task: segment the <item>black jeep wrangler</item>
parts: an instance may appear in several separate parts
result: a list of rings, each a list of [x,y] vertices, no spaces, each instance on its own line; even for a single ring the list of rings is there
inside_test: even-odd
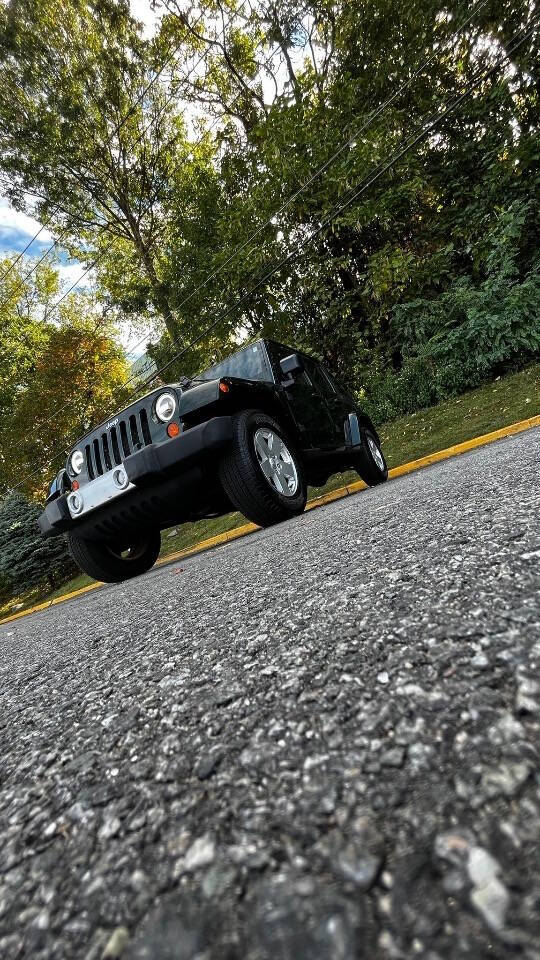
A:
[[[70,549],[79,566],[94,579],[115,583],[146,572],[159,557],[160,530],[187,521],[223,515],[235,508],[259,526],[267,526],[301,513],[306,505],[307,484],[322,486],[333,472],[353,467],[369,486],[385,481],[388,473],[376,429],[347,392],[321,364],[304,354],[270,340],[261,340],[246,347],[192,379],[157,388],[85,435],[69,454],[66,466],[54,480],[39,525],[45,537],[67,533]]]

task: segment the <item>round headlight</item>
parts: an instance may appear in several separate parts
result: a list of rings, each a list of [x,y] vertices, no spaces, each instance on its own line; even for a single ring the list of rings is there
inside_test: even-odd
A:
[[[70,464],[71,468],[74,474],[78,475],[81,473],[84,461],[84,456],[82,450],[77,450],[71,455]]]
[[[165,423],[171,420],[176,410],[176,398],[170,393],[163,393],[158,398],[155,405],[155,411],[156,415],[161,422]]]

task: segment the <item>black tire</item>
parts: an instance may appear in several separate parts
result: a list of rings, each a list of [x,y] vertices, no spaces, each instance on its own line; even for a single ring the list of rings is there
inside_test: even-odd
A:
[[[266,413],[253,409],[240,412],[233,417],[233,438],[231,446],[222,459],[219,469],[220,480],[228,497],[236,509],[253,522],[262,527],[272,525],[302,513],[306,505],[307,489],[304,472],[301,461],[294,445],[282,427]],[[285,496],[280,494],[263,472],[255,447],[255,435],[258,430],[265,428],[272,430],[286,446],[296,473],[297,486],[294,494]]]
[[[121,549],[115,545],[100,541],[92,541],[81,538],[72,533],[67,535],[69,549],[75,561],[87,575],[99,581],[110,583],[122,582],[147,572],[154,564],[160,552],[161,538],[159,531],[153,531],[142,535],[131,544]]]
[[[360,476],[363,481],[369,486],[374,486],[386,481],[388,477],[388,468],[378,440],[372,431],[362,426],[361,431],[361,448],[356,454],[353,466]],[[383,468],[378,464],[370,447],[370,442],[374,444],[382,459]]]

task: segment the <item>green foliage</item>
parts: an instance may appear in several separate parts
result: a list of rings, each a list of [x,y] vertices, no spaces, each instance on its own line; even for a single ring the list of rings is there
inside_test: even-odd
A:
[[[467,388],[538,353],[538,208],[540,157],[538,89],[533,80],[538,53],[538,29],[514,49],[511,38],[531,21],[520,0],[493,0],[476,10],[460,0],[356,0],[340,4],[324,0],[264,0],[248,10],[230,0],[205,0],[200,4],[169,0],[156,38],[144,41],[125,0],[13,0],[0,8],[0,166],[13,180],[12,200],[24,208],[26,188],[42,196],[39,212],[56,228],[68,226],[70,250],[98,255],[98,278],[108,303],[129,317],[154,321],[152,354],[169,379],[215,361],[239,339],[267,333],[318,354],[386,417]],[[492,67],[507,51],[507,65],[481,84],[438,128],[375,180],[374,173],[428,120],[457,98],[479,73]],[[169,72],[139,97],[166,58]],[[195,338],[196,348],[174,361],[173,357]],[[130,104],[135,104],[126,125],[118,126]],[[364,184],[364,193],[335,213]],[[314,236],[296,256],[299,242]],[[324,175],[312,176],[325,163]]]
[[[59,287],[57,271],[45,262],[34,277],[25,279],[26,268],[19,264],[0,285],[0,302],[4,298],[0,311],[0,491],[11,486],[21,487],[32,498],[40,499],[47,489],[52,474],[56,473],[65,460],[65,452],[93,421],[98,421],[125,401],[126,390],[121,386],[129,377],[123,350],[115,342],[114,315],[104,311],[103,306],[92,293],[69,294],[53,318],[46,318],[52,296],[55,300]],[[9,260],[0,265],[5,269]]]
[[[516,201],[499,213],[492,228],[482,242],[485,249],[483,278],[461,277],[453,281],[439,297],[432,300],[420,299],[398,304],[393,311],[392,334],[403,353],[404,361],[399,373],[386,372],[369,377],[365,387],[366,403],[377,418],[387,420],[458,394],[507,371],[522,366],[540,354],[540,257],[538,253],[521,278],[519,265],[530,258],[529,242],[533,203]]]
[[[62,236],[64,246],[87,260],[100,254],[97,271],[113,302],[128,311],[144,310],[162,315],[174,330],[164,289],[159,276],[159,249],[162,237],[159,209],[168,188],[165,170],[172,169],[186,139],[181,115],[168,107],[166,91],[161,83],[149,84],[155,74],[154,47],[141,38],[137,22],[132,18],[128,0],[11,0],[0,7],[0,169],[12,180],[7,195],[17,209],[27,209],[30,197],[37,201],[37,217]]]
[[[51,591],[75,572],[77,568],[68,551],[63,537],[44,539],[37,525],[37,518],[42,510],[39,506],[26,500],[22,495],[12,492],[0,502],[0,599],[4,600],[12,596],[18,595],[46,584]]]
[[[512,70],[502,70],[445,120],[439,133],[418,145],[377,182],[369,183],[375,169],[428,117],[461,93],[465,84],[501,56],[514,32],[525,23],[523,8],[517,2],[498,2],[476,15],[460,35],[456,27],[472,12],[462,4],[367,2],[344,4],[313,3],[314,22],[294,3],[263,4],[242,30],[253,38],[256,21],[268,47],[277,43],[287,78],[269,104],[239,89],[234,70],[246,81],[252,77],[230,37],[235,70],[219,54],[188,96],[199,107],[210,99],[223,121],[220,161],[207,185],[202,178],[186,209],[180,179],[167,197],[167,215],[174,227],[166,236],[161,261],[163,279],[176,312],[182,346],[224,312],[228,315],[194,352],[170,366],[168,375],[194,370],[228,350],[233,337],[264,333],[297,344],[321,356],[376,408],[373,395],[389,395],[382,408],[387,414],[414,407],[476,384],[506,364],[518,364],[537,352],[533,314],[538,315],[538,289],[535,277],[538,243],[534,207],[529,201],[539,183],[538,98],[528,74],[536,53],[535,35],[511,55]],[[359,127],[363,134],[265,227],[265,223]],[[327,217],[330,221],[311,243],[262,285],[259,280]],[[158,363],[167,362],[179,348],[166,336],[151,350]],[[364,182],[371,184],[364,194],[336,217],[329,214]],[[399,86],[431,55],[431,62],[402,94]],[[513,243],[512,264],[505,263],[502,250]],[[374,111],[394,93],[394,101],[371,120]],[[516,236],[502,238],[504,216]],[[255,291],[236,309],[229,309],[253,287]],[[263,76],[262,50],[252,52]],[[207,8],[205,24],[211,34],[212,13]],[[241,94],[233,111],[231,89]],[[256,241],[245,243],[253,230],[259,230]],[[170,17],[166,28],[174,33],[175,21]],[[234,112],[241,124],[230,124]]]

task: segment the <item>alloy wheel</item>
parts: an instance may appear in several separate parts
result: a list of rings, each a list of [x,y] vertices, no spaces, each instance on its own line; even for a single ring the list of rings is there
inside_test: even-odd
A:
[[[293,457],[282,439],[275,431],[268,427],[262,427],[257,429],[254,435],[254,445],[257,458],[261,469],[267,481],[272,488],[284,497],[294,497],[298,490],[298,476]]]

